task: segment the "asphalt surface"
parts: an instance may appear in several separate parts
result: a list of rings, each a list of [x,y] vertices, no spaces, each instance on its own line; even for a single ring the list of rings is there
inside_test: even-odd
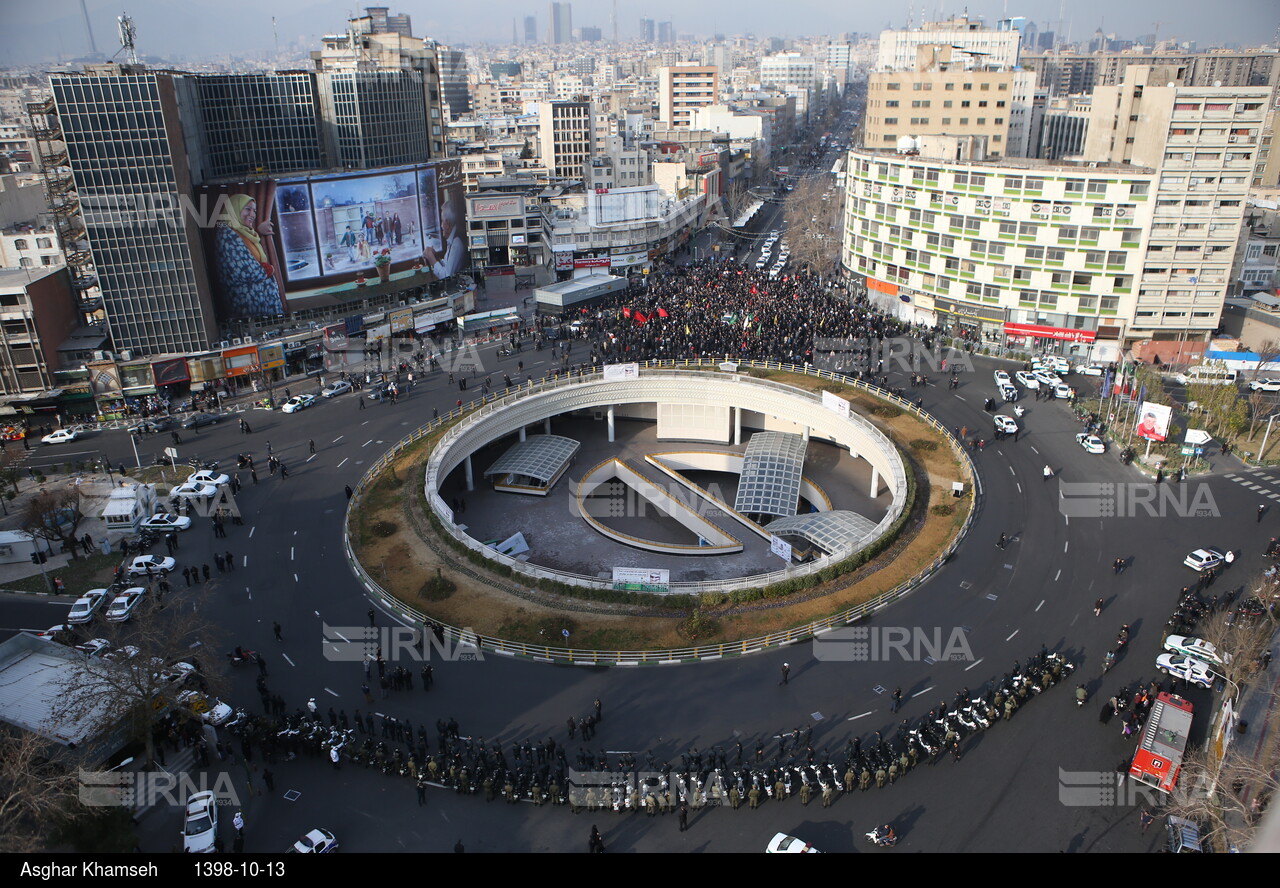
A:
[[[431,791],[421,810],[410,781],[347,765],[339,773],[314,758],[274,766],[276,792],[243,795],[247,851],[279,851],[315,825],[335,831],[345,851],[448,851],[460,838],[469,851],[585,851],[590,827],[597,824],[610,851],[760,851],[776,831],[797,835],[825,851],[872,851],[862,833],[890,821],[900,835],[899,851],[1142,851],[1159,846],[1159,830],[1141,835],[1133,805],[1072,806],[1061,802],[1061,786],[1088,783],[1132,755],[1134,743],[1097,719],[1100,701],[1119,687],[1152,680],[1164,623],[1181,587],[1195,578],[1180,562],[1189,550],[1211,544],[1244,551],[1211,592],[1241,584],[1257,568],[1278,516],[1254,520],[1257,504],[1277,502],[1241,484],[1238,465],[1231,461],[1178,493],[1217,515],[1178,514],[1176,497],[1151,516],[1140,507],[1109,518],[1064,517],[1059,483],[1085,481],[1146,485],[1145,479],[1110,453],[1091,457],[1073,442],[1079,426],[1065,404],[1029,401],[1020,441],[989,442],[977,459],[985,500],[972,533],[951,562],[906,599],[864,625],[873,631],[899,626],[948,639],[958,627],[974,659],[929,661],[892,654],[880,661],[819,662],[808,643],[738,659],[675,667],[621,668],[551,666],[488,656],[482,661],[435,662],[435,688],[394,693],[375,709],[429,728],[439,719],[457,718],[463,733],[505,743],[550,737],[565,743],[564,719],[586,716],[595,697],[604,701],[604,720],[590,748],[653,754],[673,762],[690,747],[752,750],[757,739],[812,725],[814,748],[839,753],[848,737],[887,733],[904,717],[914,720],[965,686],[975,691],[1045,645],[1079,664],[1074,677],[1028,702],[1012,719],[964,742],[962,760],[920,766],[891,787],[839,798],[832,808],[771,800],[758,811],[709,809],[692,814],[688,832],[678,832],[674,816],[586,814]],[[362,411],[351,393],[293,415],[250,411],[251,435],[240,435],[233,420],[185,437],[180,456],[216,459],[230,472],[238,452],[253,451],[261,470],[257,486],[241,471],[243,526],[228,526],[228,539],[215,541],[207,518],[182,537],[181,563],[203,563],[215,550],[235,552],[235,571],[222,577],[210,613],[226,629],[227,649],[237,644],[266,653],[270,685],[293,709],[314,695],[321,709],[363,710],[361,665],[327,660],[321,642],[321,626],[366,626],[369,601],[343,561],[340,537],[345,485],[353,485],[385,449],[460,396],[441,370],[393,405],[371,403]],[[990,360],[980,359],[956,391],[933,385],[919,393],[943,423],[991,434],[981,401],[994,394]],[[56,622],[63,606],[23,597],[0,601],[3,624],[41,629]],[[160,852],[173,848],[181,811],[155,808],[141,820],[142,849]],[[483,372],[512,372],[518,359],[535,374],[551,365],[549,351],[499,359],[489,346],[480,350]],[[104,432],[75,445],[131,465],[133,452],[126,432]],[[233,670],[230,702],[258,711],[252,670]],[[1100,662],[1124,622],[1134,635],[1116,668],[1103,681]],[[289,467],[288,479],[266,475],[267,441]],[[171,443],[164,433],[139,446],[142,459]],[[1090,704],[1078,709],[1071,689],[1081,681],[1090,688]],[[889,693],[899,686],[907,699],[900,714],[890,713]],[[1200,714],[1209,709],[1209,691],[1188,691]],[[231,846],[230,813],[224,813],[220,830]],[[51,456],[54,448],[36,448],[31,464]],[[1118,577],[1110,565],[1121,556],[1130,566]],[[272,621],[283,625],[284,643],[272,640]],[[782,662],[792,665],[789,684],[779,684]],[[1002,531],[1012,539],[1004,551],[994,545]],[[1041,479],[1046,462],[1058,473],[1051,482]],[[1107,601],[1101,618],[1092,613],[1098,597]]]

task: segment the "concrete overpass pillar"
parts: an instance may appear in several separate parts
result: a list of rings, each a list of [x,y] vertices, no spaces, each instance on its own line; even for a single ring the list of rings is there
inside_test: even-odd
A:
[[[521,426],[518,432],[518,441],[522,442],[526,441],[526,428],[523,426]]]
[[[878,491],[880,484],[880,479],[878,470],[873,464],[870,485],[870,495],[873,499],[878,495]]]
[[[615,409],[614,405],[609,405],[607,412],[608,436],[608,443],[615,443]]]
[[[734,445],[741,445],[742,441],[742,407],[734,407],[735,422],[734,437]]]
[[[471,455],[468,455],[465,460],[464,464],[465,468],[465,476],[466,488],[468,492],[474,491],[474,481]]]
[[[544,433],[550,436],[551,432],[551,421],[550,417],[546,417],[544,421]]]

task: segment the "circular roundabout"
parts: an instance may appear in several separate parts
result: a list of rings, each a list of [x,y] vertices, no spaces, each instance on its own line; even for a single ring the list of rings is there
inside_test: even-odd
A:
[[[413,623],[427,622],[403,583],[390,582],[384,555],[380,583],[365,569],[373,557],[361,521],[376,527],[397,524],[364,512],[365,491],[376,490],[388,467],[404,501],[412,531],[434,550],[437,582],[461,588],[463,600],[495,590],[540,608],[562,609],[580,622],[583,612],[684,619],[678,640],[693,642],[688,647],[655,649],[634,634],[602,639],[582,650],[548,644],[582,642],[544,618],[536,636],[510,631],[511,621],[485,625],[439,616],[485,648],[544,659],[609,662],[673,662],[755,650],[805,637],[857,619],[913,588],[946,560],[972,520],[971,463],[946,430],[904,400],[827,372],[776,366],[748,374],[732,364],[706,369],[630,365],[591,375],[545,380],[443,418],[411,434],[369,471],[351,505],[346,546],[349,562],[369,590]],[[430,573],[430,557],[419,560],[417,589]],[[924,547],[918,545],[929,522],[940,525]],[[751,610],[769,610],[766,621],[743,618]],[[398,460],[412,475],[406,482],[392,464]],[[783,613],[798,602],[808,603],[789,619]]]

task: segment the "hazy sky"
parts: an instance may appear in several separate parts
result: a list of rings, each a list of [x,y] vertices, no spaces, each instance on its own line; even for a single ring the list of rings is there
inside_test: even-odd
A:
[[[1277,0],[1162,0],[1158,3],[1130,0],[981,0],[958,5],[887,0],[854,3],[847,0],[728,0],[699,4],[675,0],[617,0],[618,32],[623,41],[637,36],[639,17],[673,21],[679,34],[745,33],[789,37],[849,31],[865,33],[965,11],[991,22],[1006,15],[1022,15],[1055,30],[1060,14],[1072,40],[1089,36],[1098,28],[1129,38],[1154,32],[1159,17],[1159,36],[1198,41],[1200,46],[1224,43],[1251,45],[1276,41],[1280,4]],[[321,33],[340,31],[348,15],[365,4],[319,0],[85,0],[98,49],[110,56],[117,50],[116,17],[125,10],[135,19],[140,53],[189,60],[272,48],[274,17],[281,46],[300,39],[313,47]],[[3,25],[0,29],[0,66],[70,59],[88,53],[89,45],[79,0],[3,1]],[[513,19],[536,15],[541,36],[545,34],[548,3],[529,0],[411,0],[390,4],[391,11],[411,14],[415,36],[431,36],[444,42],[510,42]],[[611,0],[579,0],[573,3],[573,27],[596,26],[611,36]]]

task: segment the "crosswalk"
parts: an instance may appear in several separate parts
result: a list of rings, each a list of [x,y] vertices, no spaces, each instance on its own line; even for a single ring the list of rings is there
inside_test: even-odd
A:
[[[1275,501],[1280,501],[1280,475],[1267,474],[1267,469],[1255,467],[1241,471],[1227,474],[1225,478],[1265,498]]]

